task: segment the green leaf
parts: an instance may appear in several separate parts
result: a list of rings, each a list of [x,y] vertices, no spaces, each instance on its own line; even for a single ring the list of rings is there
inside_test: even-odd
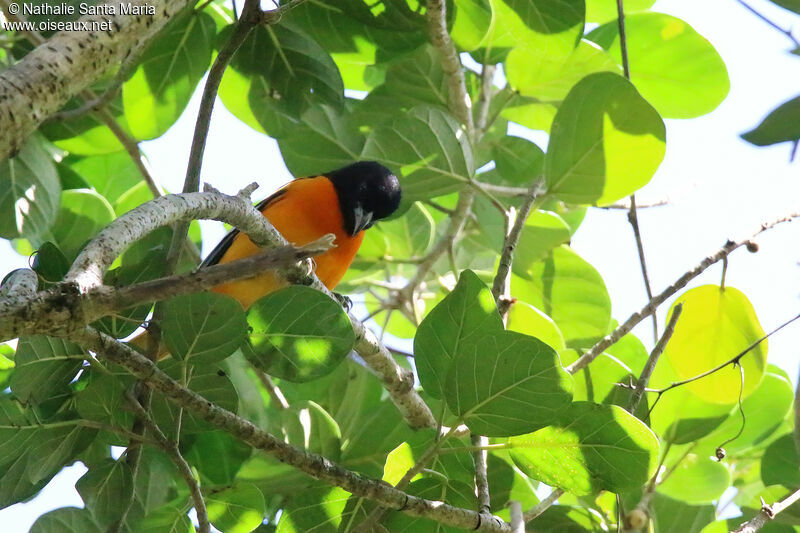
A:
[[[442,501],[457,507],[473,509],[477,506],[476,496],[470,486],[463,482],[450,480],[446,482],[437,478],[424,478],[412,482],[407,489],[408,493],[418,497],[436,501]],[[390,531],[422,533],[452,533],[463,532],[462,528],[447,527],[426,518],[410,516],[399,512],[391,512],[383,522]]]
[[[86,243],[115,218],[114,210],[107,200],[94,191],[83,189],[70,189],[62,192],[61,199],[61,206],[52,230],[53,239],[70,262],[75,259]]]
[[[293,125],[277,139],[280,149],[288,169],[296,176],[314,176],[350,164],[359,158],[365,142],[364,136],[353,126],[348,115],[339,113],[329,106],[313,106],[300,117],[299,123]]]
[[[800,95],[782,104],[768,114],[756,128],[742,135],[743,139],[757,146],[765,146],[787,141],[800,141]]]
[[[552,126],[550,141],[545,159],[544,170],[548,191],[566,202],[605,205],[631,194],[649,182],[662,160],[665,152],[665,126],[657,112],[637,91],[631,83],[621,76],[610,73],[596,73],[585,77],[568,94],[557,113]]]
[[[43,280],[50,282],[56,282],[62,280],[70,268],[70,263],[55,243],[46,241],[36,250],[32,268]]]
[[[172,355],[180,359],[191,359],[193,364],[218,363],[233,353],[241,344],[245,337],[247,325],[243,309],[240,303],[229,296],[208,292],[201,292],[172,298],[166,302],[166,312],[163,324],[163,338]]]
[[[619,493],[638,488],[652,476],[657,466],[659,445],[658,439],[646,425],[618,406],[593,404],[588,402],[575,402],[560,414],[558,423],[531,434],[509,439],[510,454],[519,467],[528,475],[555,487],[580,495],[603,490]]]
[[[298,118],[308,109],[324,103],[338,110],[344,104],[343,83],[338,70],[330,55],[303,31],[288,21],[284,21],[279,24],[269,26],[261,25],[254,29],[234,56],[221,84],[219,93],[224,105],[235,115],[253,127],[254,119],[260,126],[259,130],[278,136],[282,129],[280,122],[286,119],[286,115]],[[219,35],[224,42],[233,27]]]
[[[563,245],[552,250],[546,259],[535,264],[529,269],[531,279],[527,280],[512,274],[511,291],[513,296],[541,310],[554,320],[563,334],[568,346],[578,348],[588,348],[607,333],[610,319],[611,302],[603,280],[596,270],[567,246]]]
[[[343,489],[336,487],[315,487],[309,490],[302,491],[287,501],[278,523],[276,533],[304,533],[312,531],[327,532],[339,531],[340,526],[350,524],[356,524],[362,521],[367,516],[362,508],[347,505],[351,495]]]
[[[521,301],[517,301],[511,307],[508,314],[507,327],[509,330],[514,331],[537,338],[558,352],[566,348],[563,335],[552,319],[533,306]]]
[[[582,40],[574,50],[567,55],[551,54],[549,50],[538,48],[515,48],[510,51],[505,63],[505,71],[512,87],[523,95],[533,97],[541,101],[559,102],[569,93],[570,89],[588,74],[606,71],[620,73],[621,69],[610,55],[592,43]]]
[[[225,431],[219,430],[207,430],[192,437],[191,443],[183,454],[187,461],[198,470],[203,480],[214,485],[227,485],[233,482],[239,469],[252,453],[252,448],[247,444],[237,439]]]
[[[490,0],[492,9],[492,19],[487,35],[480,43],[481,49],[472,53],[476,61],[484,63],[499,63],[504,59],[509,50],[516,47],[548,50],[552,56],[559,55],[568,55],[575,47],[583,33],[585,8],[583,0],[567,0],[556,2],[545,0]]]
[[[186,376],[183,370],[185,363],[171,358],[158,363],[162,370],[174,379],[182,383],[188,375],[186,382],[189,389],[202,396],[208,401],[226,410],[236,413],[238,409],[239,399],[235,388],[224,371],[217,364],[202,364],[186,369]],[[175,437],[171,434],[177,426],[178,408],[161,394],[156,392],[153,397],[152,413],[155,421],[169,437]],[[191,434],[209,432],[209,426],[205,421],[188,411],[183,411],[181,429],[183,434]]]
[[[731,484],[731,475],[725,464],[715,460],[708,456],[700,456],[689,453],[675,468],[671,473],[658,487],[658,492],[674,499],[689,503],[711,503],[718,500],[723,493]]]
[[[752,306],[746,296],[737,289],[727,286],[723,289],[715,285],[707,285],[686,291],[673,305],[683,304],[683,312],[678,322],[673,335],[662,356],[669,361],[680,380],[691,378],[708,370],[732,358],[765,335]],[[730,365],[708,376],[684,386],[698,397],[713,404],[734,404],[740,395],[745,399],[757,388],[765,372],[768,343],[766,339],[739,360],[744,373],[743,385],[739,368]]]
[[[454,290],[427,315],[418,328],[414,341],[415,363],[420,382],[425,391],[435,398],[444,398],[447,376],[453,363],[460,353],[465,342],[502,331],[503,325],[490,290],[471,270],[465,270],[461,274]]]
[[[497,172],[504,181],[509,184],[525,186],[530,184],[541,176],[543,167],[544,153],[538,145],[526,139],[512,136],[504,136],[492,146],[492,157],[495,161]]]
[[[168,504],[147,514],[143,520],[136,526],[136,533],[195,533],[195,529],[185,510],[172,504]]]
[[[178,489],[184,490],[185,482],[181,477],[173,461],[162,451],[146,445],[142,450],[141,457],[135,479],[135,495],[137,503],[141,506],[142,512],[146,515],[178,497]]]
[[[397,27],[381,28],[365,25],[341,9],[339,5],[327,1],[326,5],[316,4],[302,4],[292,10],[292,22],[312,36],[316,42],[330,53],[342,76],[346,88],[357,90],[370,90],[383,81],[384,67],[382,63],[393,58],[410,52],[426,41],[423,25],[414,30],[401,30]]]
[[[138,139],[152,139],[165,133],[182,114],[198,83],[206,72],[211,60],[215,30],[215,23],[211,16],[202,11],[190,10],[169,22],[142,54],[138,68],[122,87],[122,97],[125,115],[132,134]]]
[[[44,424],[39,420],[41,414],[25,407],[6,394],[0,398],[0,470],[3,474],[0,478],[0,509],[31,497],[44,487],[64,466],[75,460],[76,456],[83,451],[96,436],[97,432],[63,420],[61,424],[50,425]]]
[[[555,505],[548,509],[538,517],[533,525],[536,529],[532,530],[536,533],[554,532],[565,533],[582,533],[595,532],[599,533],[609,530],[594,511],[589,508],[565,505]]]
[[[545,259],[554,248],[569,242],[571,236],[568,225],[556,214],[546,211],[536,211],[530,215],[526,221],[519,239],[512,264],[513,272],[526,279],[532,279],[537,267],[536,263]]]
[[[102,530],[98,524],[94,522],[88,510],[71,507],[64,507],[46,513],[40,516],[34,523],[28,533],[62,533],[68,531],[87,533],[101,533]]]
[[[402,217],[392,220],[379,222],[376,227],[379,231],[371,230],[368,234],[381,233],[385,238],[387,246],[383,253],[395,258],[423,257],[433,244],[434,240],[434,221],[428,210],[419,202],[414,202],[409,209]]]
[[[761,479],[765,485],[781,485],[793,490],[800,487],[800,463],[793,434],[789,433],[775,440],[764,452],[761,462]]]
[[[769,367],[762,381],[756,390],[741,403],[746,419],[741,435],[724,446],[729,456],[745,452],[763,442],[779,429],[793,402],[794,392],[791,382],[783,372],[774,367]],[[743,423],[739,409],[734,409],[730,416],[712,433],[703,439],[696,451],[698,455],[713,455],[717,445],[738,433]]]
[[[648,12],[625,16],[625,25],[631,80],[644,97],[666,118],[692,118],[708,113],[717,107],[728,94],[730,83],[724,62],[712,45],[684,21],[666,14]],[[591,40],[598,43],[621,62],[617,21],[612,21],[596,29],[587,36]]]
[[[291,286],[274,292],[255,302],[247,312],[247,321],[250,327],[249,338],[257,363],[272,375],[291,381],[309,381],[330,373],[347,355],[354,345],[355,336],[347,315],[338,304],[325,295],[311,288],[302,286]]]
[[[112,374],[91,370],[86,372],[88,376],[88,382],[85,387],[75,394],[75,407],[82,418],[124,428],[129,428],[133,420],[133,416],[128,407],[125,393],[135,380],[128,374],[123,372],[119,374]],[[121,439],[120,445],[124,444],[125,440]]]
[[[69,395],[69,384],[75,376],[87,355],[79,346],[59,338],[38,335],[20,338],[15,357],[16,368],[12,376],[10,385],[13,393],[22,403],[32,403],[37,404],[49,399]]]
[[[572,400],[573,379],[562,369],[558,353],[538,339],[510,331],[482,334],[464,342],[459,346],[447,377],[445,395],[449,409],[461,418],[474,434],[493,436],[518,435],[536,430],[553,423]]]
[[[14,358],[15,352],[13,348],[5,344],[0,344],[0,385],[3,389],[7,388],[10,377],[13,373],[15,365]]]
[[[630,369],[623,363],[608,353],[602,353],[589,365],[578,372],[574,375],[575,387],[573,400],[585,400],[597,403],[617,404],[623,407],[627,407],[628,403],[621,404],[615,401],[620,390],[618,383],[626,382],[628,377],[633,375]],[[566,350],[559,353],[565,365],[571,364],[577,360],[580,354],[574,350]]]
[[[660,533],[698,533],[708,524],[715,520],[715,505],[690,505],[663,495],[656,493],[651,502],[651,506],[655,528]]]
[[[800,14],[800,1],[796,0],[770,0],[775,4],[793,12]]]
[[[250,483],[236,485],[219,492],[207,495],[205,499],[210,522],[218,529],[227,533],[248,533],[254,530],[261,524],[266,511],[264,497],[259,489]]]
[[[488,0],[455,0],[456,13],[454,22],[450,33],[453,40],[460,50],[471,51],[481,46],[486,39],[491,29],[493,16],[492,9],[492,2]]]
[[[141,174],[126,151],[86,157],[76,159],[66,159],[69,164],[69,168],[73,170],[110,203],[116,207],[117,203],[122,199],[123,195],[138,185],[143,183]],[[149,194],[148,199],[153,198],[145,184],[145,189]],[[118,215],[125,211],[117,210]]]
[[[602,23],[617,19],[618,15],[617,6],[615,2],[610,2],[606,0],[586,0],[586,21],[591,22]],[[626,15],[639,11],[644,11],[650,8],[655,2],[655,0],[625,0],[624,5],[624,11]]]
[[[361,157],[381,162],[396,172],[401,181],[404,199],[409,201],[425,199],[455,191],[474,174],[472,151],[465,134],[454,118],[439,109],[427,106],[418,106],[387,123],[374,128],[367,138]]]
[[[56,169],[51,157],[43,148],[39,140],[34,137],[28,140],[14,157],[8,158],[0,164],[0,237],[7,239],[38,237],[45,234],[55,221],[58,210],[61,190]]]
[[[310,452],[322,455],[332,460],[339,460],[341,445],[341,433],[338,425],[331,415],[319,405],[311,401],[304,401],[298,403],[294,403],[287,409],[281,410],[282,430],[287,442]]]
[[[98,523],[105,526],[113,523],[121,517],[122,509],[120,503],[126,501],[130,496],[133,486],[133,478],[130,467],[124,457],[118,460],[107,459],[102,463],[89,469],[76,483],[76,487],[87,508]]]

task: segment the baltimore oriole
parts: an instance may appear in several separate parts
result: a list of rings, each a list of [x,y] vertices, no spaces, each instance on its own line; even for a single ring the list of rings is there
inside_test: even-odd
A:
[[[315,257],[316,273],[322,283],[331,290],[339,283],[352,262],[363,240],[364,232],[377,221],[386,218],[396,211],[400,204],[401,190],[397,177],[387,168],[376,162],[362,161],[316,176],[296,179],[274,193],[256,206],[288,242],[301,247],[330,233],[335,236],[335,247]],[[232,296],[246,309],[256,300],[284,286],[285,282],[279,279],[270,271],[253,278],[219,285],[211,290]],[[244,234],[235,229],[226,235],[200,266],[231,262],[257,253],[261,250]],[[144,333],[131,340],[131,344],[143,350],[148,350],[148,335]],[[161,346],[158,353],[159,358],[168,354]]]
[[[363,161],[314,177],[296,179],[258,204],[257,208],[290,243],[301,247],[329,233],[334,234],[336,247],[316,257],[316,274],[325,286],[332,289],[339,283],[352,262],[362,242],[365,230],[372,226],[374,222],[390,216],[399,206],[401,195],[399,181],[390,170],[376,162]],[[232,296],[246,308],[258,299],[285,284],[268,272],[251,279],[224,284],[211,290]],[[237,230],[232,230],[217,246],[204,261],[201,266],[226,263],[255,254],[261,250],[251,240]]]

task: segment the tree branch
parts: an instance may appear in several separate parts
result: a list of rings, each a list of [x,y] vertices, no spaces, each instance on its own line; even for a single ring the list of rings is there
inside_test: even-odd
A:
[[[794,212],[761,225],[759,229],[749,237],[736,241],[730,240],[713,254],[705,258],[696,266],[682,275],[675,282],[653,298],[641,309],[629,317],[625,322],[621,324],[611,333],[599,341],[576,361],[567,367],[567,371],[573,374],[590,364],[599,354],[618,341],[642,320],[651,314],[668,298],[684,287],[693,279],[715,263],[725,258],[736,249],[744,245],[749,245],[753,239],[761,233],[783,222],[789,222],[796,218],[800,217],[800,212]]]
[[[209,521],[205,503],[198,480],[194,476],[190,466],[180,452],[177,444],[169,440],[151,418],[149,413],[132,394],[127,394],[126,398],[136,415],[141,419],[148,430],[152,433],[175,464],[189,489],[197,515],[200,533],[209,533],[210,529]]]
[[[738,3],[764,22],[786,36],[791,40],[795,47],[800,47],[800,41],[792,34],[791,30],[782,27],[758,11],[743,0],[737,0]]]
[[[121,61],[128,53],[157,32],[190,2],[186,0],[154,3],[155,15],[132,16],[119,14],[114,16],[102,15],[81,17],[79,21],[89,25],[90,31],[66,31],[57,33],[37,47],[18,62],[0,73],[0,159],[16,153],[30,134],[48,117],[59,110],[74,96],[99,79]],[[146,0],[133,0],[132,5],[139,6],[146,4]]]
[[[467,92],[463,69],[455,46],[447,30],[446,7],[444,0],[427,0],[427,18],[429,39],[439,53],[443,70],[447,78],[450,100],[450,108],[458,119],[465,127],[470,141],[474,143],[475,131],[471,109],[471,102]]]
[[[647,361],[633,390],[630,400],[628,410],[632,414],[634,414],[642,398],[658,360],[674,332],[677,322],[682,312],[682,304],[679,304],[673,309],[672,314],[663,334],[650,354]]]
[[[652,300],[653,296],[647,268],[642,238],[638,221],[636,200],[635,194],[630,196],[630,208],[628,214],[628,219],[633,231],[641,270],[648,301]],[[658,342],[658,321],[656,315],[652,314],[654,342]],[[621,5],[622,0],[618,0],[619,4]]]
[[[210,424],[294,467],[317,479],[342,488],[356,496],[367,498],[385,506],[412,516],[425,517],[449,526],[472,529],[484,532],[511,533],[509,524],[490,521],[480,521],[480,516],[474,511],[420,498],[388,486],[381,482],[350,471],[322,456],[299,449],[260,429],[250,422],[206,400],[201,396],[182,386],[163,372],[148,358],[108,336],[88,327],[73,334],[71,339],[88,349],[125,368],[149,387],[161,393],[170,401],[203,419]]]
[[[514,500],[509,502],[510,518],[511,526],[513,533],[525,533],[525,523],[521,505],[519,501]]]
[[[526,221],[537,200],[544,191],[542,180],[536,180],[527,191],[527,195],[516,216],[514,221],[505,238],[498,268],[493,282],[492,293],[504,322],[511,304],[509,291],[510,287],[510,274],[516,248]]]
[[[146,203],[117,218],[86,245],[73,264],[59,288],[67,302],[76,301],[77,294],[86,294],[90,289],[101,286],[104,273],[118,256],[131,244],[155,229],[182,220],[209,218],[224,221],[238,228],[259,246],[286,246],[286,241],[251,203],[249,195],[258,185],[254,184],[244,189],[236,196],[228,196],[215,191],[164,196]],[[437,424],[430,410],[414,388],[413,374],[399,366],[389,351],[370,330],[353,315],[349,314],[356,338],[355,350],[378,376],[395,404],[412,428],[436,428]],[[24,331],[36,330],[53,334],[67,332],[77,324],[86,324],[72,314],[78,310],[61,306],[50,309],[45,315],[20,315],[32,302],[16,299],[0,299],[0,318],[10,318],[0,321],[0,338],[12,338]],[[314,274],[295,266],[281,271],[289,281],[309,285],[335,299],[333,295]]]
[[[555,503],[557,499],[563,495],[565,491],[559,488],[554,488],[550,495],[549,495],[538,504],[523,514],[523,518],[526,523],[532,521],[546,511],[551,506]]]
[[[767,504],[762,502],[761,512],[750,520],[740,525],[733,533],[754,533],[758,531],[778,514],[800,500],[800,489],[786,497],[786,498],[772,505]]]

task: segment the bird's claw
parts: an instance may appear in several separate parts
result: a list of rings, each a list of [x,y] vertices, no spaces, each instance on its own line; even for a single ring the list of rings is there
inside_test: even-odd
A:
[[[332,292],[333,296],[340,305],[348,312],[350,312],[353,306],[352,300],[347,296],[336,292]]]

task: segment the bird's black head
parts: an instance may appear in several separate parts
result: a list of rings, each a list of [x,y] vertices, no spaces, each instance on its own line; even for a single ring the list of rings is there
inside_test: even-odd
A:
[[[363,230],[371,227],[374,222],[388,217],[397,210],[401,199],[401,190],[398,178],[388,169],[377,162],[367,161],[361,161],[325,174],[331,181],[337,193],[344,221],[345,229],[349,235],[354,236]]]

